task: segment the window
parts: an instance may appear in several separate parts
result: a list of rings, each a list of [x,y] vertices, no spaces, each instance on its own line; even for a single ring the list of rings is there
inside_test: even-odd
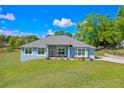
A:
[[[94,50],[92,48],[90,51],[90,55],[94,55]]]
[[[79,56],[85,55],[85,49],[78,49],[77,54]]]
[[[37,48],[35,47],[34,46],[33,51],[36,55],[37,51]]]
[[[65,49],[63,48],[59,48],[58,50],[58,54],[62,56],[65,55]]]
[[[25,48],[25,54],[32,54],[32,48]]]
[[[45,49],[43,47],[41,51],[42,51],[42,54],[45,54]]]
[[[45,54],[45,49],[43,48],[38,48],[38,54]]]
[[[38,54],[41,54],[41,48],[38,48]]]
[[[28,54],[28,48],[25,48],[25,54]]]
[[[29,54],[32,54],[32,48],[29,48]]]
[[[82,49],[81,53],[82,51],[82,55],[85,55],[85,49]]]

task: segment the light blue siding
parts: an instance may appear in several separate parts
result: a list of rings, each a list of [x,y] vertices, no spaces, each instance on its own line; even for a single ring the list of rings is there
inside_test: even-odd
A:
[[[42,55],[32,55],[28,54],[30,55],[21,55],[21,59],[22,63],[24,61],[35,59],[37,59],[46,58],[45,54],[44,56]]]
[[[95,57],[95,50],[90,48],[79,48],[75,48],[74,57],[80,57],[82,56],[78,56],[77,52],[78,50],[79,49],[85,49],[85,53],[84,57],[86,58],[90,58],[94,59]]]
[[[75,48],[71,47],[68,49],[70,49],[70,53],[69,51],[70,56],[68,57],[73,58],[75,54]]]
[[[21,48],[21,61],[23,61],[35,59],[40,59],[49,57],[49,46],[48,46],[46,47],[45,48],[45,53],[43,54],[38,54],[38,48],[32,48],[32,54],[25,54],[25,48]],[[58,53],[58,49],[62,47],[66,49],[65,52],[65,57],[72,58],[76,57],[80,57],[82,56],[78,56],[77,52],[78,48],[68,46],[62,45],[56,45],[55,48],[55,57],[59,57]],[[84,57],[89,58],[90,58],[94,59],[95,57],[95,50],[90,48],[79,48],[81,49],[85,49],[85,53]]]
[[[95,50],[90,48],[88,50],[88,58],[93,59],[95,59]]]
[[[36,48],[32,48],[32,54],[25,54],[25,48],[21,48],[21,62],[29,60],[36,59],[46,58],[47,57],[46,53],[47,55],[46,47],[45,50],[45,54],[38,54],[38,49]]]

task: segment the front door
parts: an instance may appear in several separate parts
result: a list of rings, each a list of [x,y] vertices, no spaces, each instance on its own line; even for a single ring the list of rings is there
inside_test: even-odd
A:
[[[50,57],[54,57],[55,55],[55,50],[53,49],[49,49],[49,55]]]
[[[49,57],[55,57],[55,46],[49,46]]]

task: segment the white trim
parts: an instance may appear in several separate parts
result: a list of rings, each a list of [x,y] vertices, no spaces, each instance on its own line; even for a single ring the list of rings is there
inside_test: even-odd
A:
[[[46,52],[45,49],[47,48],[44,48],[44,54],[38,54],[38,48],[37,47],[22,47],[24,48],[24,52],[23,53],[21,48],[21,55],[33,55],[42,56],[46,56]],[[26,48],[31,48],[32,52],[31,54],[27,54],[25,53],[26,51],[25,52]],[[36,51],[34,55],[34,53],[33,48],[36,48],[37,53]],[[28,49],[28,51],[29,51],[29,50]]]
[[[61,47],[57,47],[57,56],[63,56],[59,54],[58,53],[58,49],[64,49],[65,51],[63,52],[65,52],[64,56],[66,56],[66,47],[60,46]]]
[[[86,48],[78,48],[76,49],[76,53],[75,57],[81,57],[86,57]],[[81,55],[79,56],[78,53],[78,49],[84,49],[85,50],[85,54],[83,56],[81,51]]]

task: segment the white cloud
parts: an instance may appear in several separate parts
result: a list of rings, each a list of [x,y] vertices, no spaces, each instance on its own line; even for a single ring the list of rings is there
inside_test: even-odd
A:
[[[52,29],[49,29],[47,34],[50,35],[54,35],[54,33]]]
[[[71,19],[62,18],[61,20],[55,19],[54,18],[53,25],[56,26],[64,28],[76,25],[76,23],[72,22]]]
[[[5,14],[7,15],[1,14],[0,13],[0,18],[1,18],[13,21],[16,19],[14,15],[15,14],[9,13]]]
[[[0,29],[0,35],[11,36],[24,36],[33,35],[37,35],[33,33],[24,32],[21,32],[17,30],[10,31],[8,30],[4,30]]]
[[[9,36],[13,35],[12,34],[11,32],[6,30],[1,30],[0,28],[0,35]]]

